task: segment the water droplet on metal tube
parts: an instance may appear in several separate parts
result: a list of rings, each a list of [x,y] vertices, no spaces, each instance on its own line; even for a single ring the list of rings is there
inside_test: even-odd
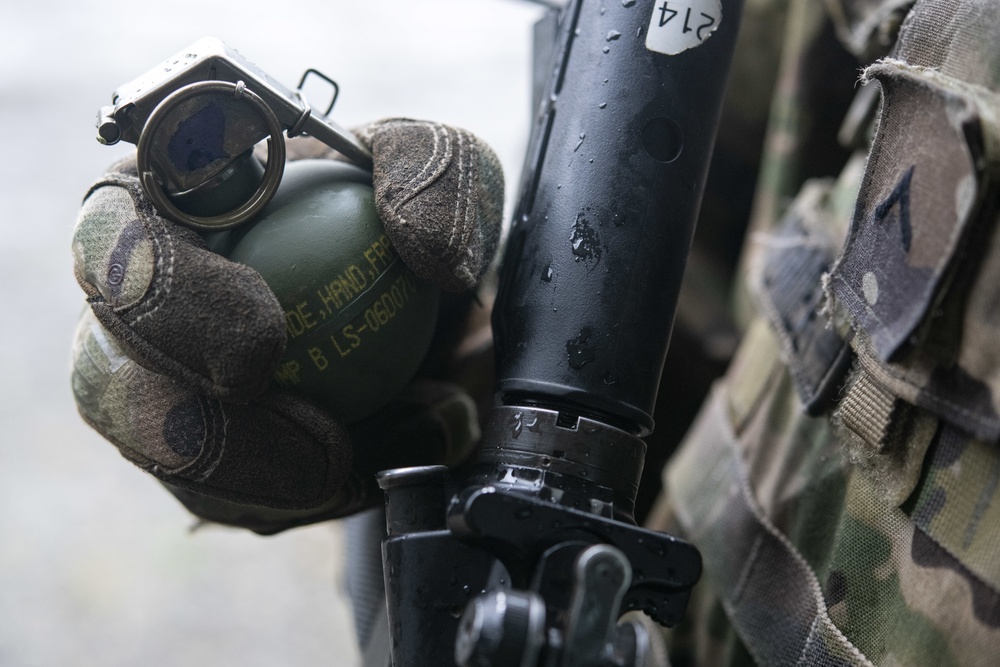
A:
[[[523,416],[521,412],[518,412],[513,415],[511,426],[511,434],[513,438],[517,438],[521,434],[523,426]]]
[[[567,340],[566,347],[570,367],[577,370],[582,369],[586,364],[596,360],[596,348],[591,341],[592,335],[592,331],[590,327],[584,327],[575,339]]]

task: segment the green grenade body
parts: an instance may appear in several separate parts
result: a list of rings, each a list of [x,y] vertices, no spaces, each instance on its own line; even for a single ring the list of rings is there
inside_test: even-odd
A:
[[[260,216],[246,225],[209,241],[215,251],[257,270],[277,296],[285,314],[288,343],[274,380],[289,390],[308,396],[343,421],[352,422],[374,413],[411,380],[424,357],[433,336],[439,302],[439,290],[415,277],[394,251],[376,212],[369,173],[348,165],[327,160],[304,160],[288,164],[279,190]]]

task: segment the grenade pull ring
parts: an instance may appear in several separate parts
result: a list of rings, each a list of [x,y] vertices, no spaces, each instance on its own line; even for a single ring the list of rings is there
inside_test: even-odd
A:
[[[248,89],[243,81],[232,83],[224,81],[201,81],[184,86],[163,99],[150,115],[142,131],[137,147],[137,165],[142,188],[161,214],[172,220],[201,231],[218,231],[236,226],[258,214],[274,195],[282,178],[285,162],[285,143],[282,135],[283,129],[275,114],[259,95]],[[264,173],[257,188],[247,201],[236,208],[217,215],[204,216],[194,215],[181,210],[164,191],[161,177],[157,174],[155,156],[157,142],[162,140],[160,133],[161,128],[174,111],[183,111],[182,106],[199,97],[223,94],[227,104],[246,103],[262,118],[269,135],[267,141],[268,155]],[[209,190],[230,176],[233,162],[209,180],[174,197],[197,194],[196,190]]]
[[[139,173],[143,189],[164,216],[198,230],[222,230],[239,224],[259,214],[274,194],[283,175],[286,151],[282,132],[287,129],[289,138],[304,133],[320,141],[369,173],[372,168],[371,152],[358,138],[328,118],[340,89],[334,81],[315,70],[307,70],[295,91],[291,91],[217,38],[205,37],[114,91],[111,105],[100,108],[97,119],[98,141],[107,146],[123,141],[137,145]],[[315,75],[333,88],[332,100],[324,115],[310,107],[302,90],[309,75]],[[267,137],[269,150],[265,169],[253,155],[253,147]]]

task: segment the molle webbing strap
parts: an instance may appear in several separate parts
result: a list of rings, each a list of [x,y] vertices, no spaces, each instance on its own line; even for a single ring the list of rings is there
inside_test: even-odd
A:
[[[839,405],[839,412],[843,425],[877,450],[883,449],[890,440],[895,420],[899,415],[902,408],[900,400],[874,382],[865,371],[861,370]]]

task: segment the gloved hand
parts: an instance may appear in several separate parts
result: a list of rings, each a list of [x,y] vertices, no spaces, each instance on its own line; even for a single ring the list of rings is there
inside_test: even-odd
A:
[[[285,314],[275,295],[256,271],[209,251],[201,234],[160,217],[140,188],[133,158],[118,163],[88,191],[76,225],[73,243],[76,276],[90,307],[80,320],[74,343],[73,391],[82,417],[132,462],[155,476],[194,513],[207,520],[243,526],[263,534],[348,514],[378,502],[374,472],[389,467],[458,461],[475,437],[475,406],[455,384],[418,379],[372,417],[356,422],[349,416],[337,420],[307,399],[281,389],[271,381],[286,344]],[[390,120],[369,125],[357,133],[373,152],[375,205],[398,255],[419,277],[449,292],[470,294],[487,270],[499,240],[503,201],[503,176],[495,153],[468,132],[429,122]],[[454,342],[470,297],[445,299],[429,358],[441,360]],[[291,157],[330,157],[331,152],[315,140],[289,140]]]

